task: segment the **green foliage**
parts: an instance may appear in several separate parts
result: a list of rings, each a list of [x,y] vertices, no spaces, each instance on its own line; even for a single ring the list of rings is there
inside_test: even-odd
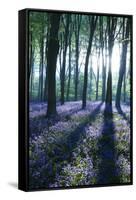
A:
[[[41,55],[40,49],[42,38],[44,38],[44,69],[43,74],[45,80],[46,78],[46,67],[47,62],[45,49],[46,49],[49,30],[50,26],[49,21],[50,14],[43,12],[30,12],[29,19],[29,32],[31,41],[29,41],[29,46],[33,45],[32,46],[32,51],[34,55],[34,68],[32,84],[34,89],[31,90],[32,87],[30,87],[30,95],[34,101],[39,99],[38,94],[39,86],[39,81],[40,73],[39,74],[40,67],[40,63]],[[81,19],[81,23],[79,39],[79,67],[78,65],[79,70],[78,91],[78,100],[82,100],[83,87],[84,81],[84,69],[85,59],[89,37],[89,25],[90,21],[88,15],[84,15],[70,14],[70,21],[69,34],[71,34],[71,76],[69,92],[69,101],[73,101],[75,97],[75,67],[76,57],[75,59],[76,51],[75,36],[77,28],[77,18]],[[96,88],[97,68],[98,68],[97,64],[98,60],[95,61],[98,56],[98,49],[101,48],[100,33],[103,32],[103,37],[104,53],[106,50],[106,43],[105,39],[107,32],[107,16],[99,16],[98,21],[93,40],[92,51],[90,56],[93,61],[93,66],[90,60],[89,62],[89,66],[92,65],[93,73],[92,78],[88,75],[87,100],[92,100],[92,101],[96,100]],[[61,21],[59,29],[59,34],[60,48],[57,65],[56,80],[56,92],[57,100],[60,100],[61,93],[60,89],[61,85],[60,84],[61,68],[60,64],[62,65],[64,45],[64,40],[66,21],[66,14],[61,15]],[[130,101],[130,83],[129,60],[127,61],[126,80],[125,100],[128,104]],[[119,76],[118,72],[112,74],[112,100],[115,100],[116,96],[118,78]],[[67,92],[68,88],[68,83],[69,61],[69,46],[68,48],[66,58],[66,62],[65,85],[65,90],[64,94],[66,99]],[[98,100],[102,100],[102,65],[101,50],[100,53],[100,69],[98,91]],[[122,23],[122,18],[118,18],[117,23],[117,28],[116,32],[118,32]],[[120,41],[122,29],[120,33],[116,39],[115,42],[120,45]],[[123,86],[122,84],[121,100],[124,101],[124,93]],[[107,78],[108,66],[108,57],[104,59],[105,63],[107,58],[107,63],[106,67],[107,69],[106,76]],[[128,58],[130,55],[130,48],[127,53]],[[102,21],[102,28],[100,24],[101,19]],[[44,85],[45,81],[43,84],[43,92],[44,90]],[[112,66],[112,68],[117,67],[118,66]],[[61,63],[60,63],[59,59],[61,59]]]

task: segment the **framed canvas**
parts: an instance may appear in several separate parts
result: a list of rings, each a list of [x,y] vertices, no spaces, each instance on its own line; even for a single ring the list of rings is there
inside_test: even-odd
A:
[[[116,14],[109,14],[66,11],[43,10],[37,9],[24,9],[19,12],[19,189],[26,191],[72,188],[128,185],[132,185],[132,63],[132,19],[132,15]]]

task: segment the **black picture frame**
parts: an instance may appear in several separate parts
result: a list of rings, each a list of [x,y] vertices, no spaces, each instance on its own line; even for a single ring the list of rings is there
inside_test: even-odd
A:
[[[19,89],[18,93],[19,105],[19,120],[18,122],[19,126],[18,145],[19,143],[18,150],[18,156],[19,154],[18,161],[18,167],[19,171],[18,178],[18,187],[20,190],[27,191],[50,190],[63,189],[90,188],[93,187],[118,186],[127,185],[133,185],[133,128],[132,130],[133,124],[133,15],[120,14],[100,13],[85,12],[73,11],[53,10],[39,9],[24,9],[19,11],[19,30],[18,35],[19,33],[19,50],[18,48],[19,54],[19,70],[18,77]],[[130,182],[126,183],[118,183],[100,184],[88,185],[70,186],[66,187],[36,188],[30,188],[29,185],[29,83],[28,79],[29,75],[29,23],[29,13],[34,12],[44,13],[42,12],[50,13],[73,14],[90,15],[101,16],[122,17],[126,17],[130,19],[131,34],[130,49],[131,57],[130,61],[131,65],[130,75],[130,100],[131,98],[130,107],[130,136],[131,134],[130,141],[130,172],[131,170],[130,177]]]

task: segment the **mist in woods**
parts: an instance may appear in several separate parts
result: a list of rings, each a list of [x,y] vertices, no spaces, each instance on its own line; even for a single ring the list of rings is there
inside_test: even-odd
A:
[[[127,16],[122,16],[73,14],[69,13],[64,14],[60,13],[34,12],[29,13],[29,128],[30,132],[29,143],[29,157],[30,179],[29,188],[43,188],[62,187],[79,186],[103,184],[126,184],[131,182],[131,165],[130,144],[131,146],[130,121],[131,89],[131,77],[132,61],[131,54],[132,24],[131,17]]]

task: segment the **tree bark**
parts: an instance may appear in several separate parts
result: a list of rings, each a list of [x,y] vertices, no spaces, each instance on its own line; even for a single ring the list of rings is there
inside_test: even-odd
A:
[[[44,32],[44,28],[43,28],[41,37],[40,46],[40,59],[39,74],[39,93],[38,98],[39,96],[39,101],[42,101],[43,99],[43,70],[44,66],[43,68],[44,62],[44,34],[43,36]]]
[[[101,16],[100,19],[100,43],[101,47],[102,63],[102,102],[106,101],[105,100],[106,90],[106,73],[107,57],[106,53],[107,51],[107,39],[106,41],[107,34],[107,30],[106,26],[104,31],[103,18],[103,16]],[[104,46],[105,48],[105,55],[104,52]]]
[[[99,49],[97,61],[97,74],[96,87],[96,102],[98,100],[99,86],[99,78],[100,64],[100,47]]]
[[[47,117],[49,117],[53,116],[57,114],[56,107],[56,72],[57,57],[59,49],[59,44],[58,35],[60,19],[60,14],[56,13],[58,14],[53,13],[55,14],[50,14],[50,30],[48,46],[47,55],[47,59],[48,77],[48,96],[47,113]]]
[[[47,59],[48,46],[49,34],[49,21],[48,20],[50,19],[47,18],[47,22],[48,24],[46,32],[46,40],[45,55],[45,73],[44,86],[44,90],[43,99],[46,103],[48,96],[48,74]]]
[[[33,43],[32,31],[30,34],[30,59],[29,63],[30,61],[29,68],[29,73],[30,87],[30,99],[33,100],[33,83],[34,69],[34,48],[32,43]]]
[[[80,15],[76,15],[75,18],[75,37],[76,51],[76,55],[75,53],[76,57],[76,62],[75,77],[75,101],[77,101],[78,86],[79,73],[78,71],[79,65],[78,67],[79,63],[79,37],[80,33],[81,21],[81,17]]]
[[[121,92],[123,79],[125,74],[126,69],[126,65],[127,51],[128,42],[129,32],[129,20],[127,20],[126,25],[126,29],[125,26],[125,21],[124,24],[123,29],[125,29],[121,32],[123,32],[122,39],[123,40],[122,47],[121,59],[120,63],[119,76],[117,88],[116,97],[116,107],[119,108],[120,108]],[[124,34],[125,31],[125,36]]]
[[[71,82],[71,40],[72,34],[70,29],[70,33],[68,34],[70,34],[69,39],[69,70],[68,79],[67,92],[67,102],[69,99],[70,86]]]
[[[82,108],[83,110],[86,106],[86,100],[87,90],[88,74],[88,66],[89,58],[91,51],[92,44],[94,32],[95,32],[96,25],[97,21],[97,17],[93,16],[91,17],[90,28],[89,39],[87,51],[85,63],[84,76],[84,83],[83,88],[82,103]]]
[[[108,67],[109,67],[107,80],[107,84],[106,99],[106,109],[112,106],[112,71],[111,66],[112,54],[114,43],[115,34],[117,23],[117,18],[115,17],[107,17],[107,21],[108,35],[108,46],[109,60]]]
[[[67,14],[66,17],[66,26],[65,30],[64,43],[63,58],[63,60],[61,72],[61,105],[63,105],[65,100],[65,96],[64,91],[65,93],[64,89],[65,91],[65,76],[66,62],[66,56],[68,43],[68,39],[69,25],[69,14]]]

